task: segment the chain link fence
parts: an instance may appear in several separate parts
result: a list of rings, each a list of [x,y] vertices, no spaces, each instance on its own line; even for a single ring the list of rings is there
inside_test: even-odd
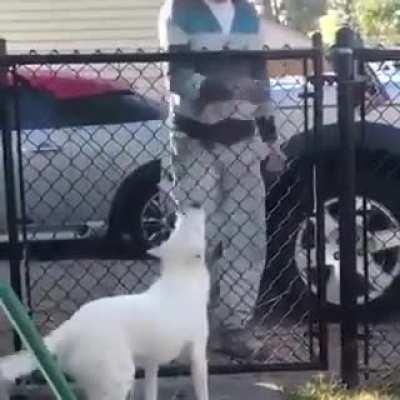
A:
[[[177,187],[182,189],[182,179],[186,179],[186,193],[205,205],[216,224],[209,223],[209,230],[217,234],[226,248],[217,278],[214,277],[213,293],[217,291],[218,325],[234,316],[242,323],[251,320],[250,334],[262,344],[252,358],[243,360],[215,350],[211,355],[211,368],[236,367],[259,369],[305,368],[322,365],[321,345],[325,339],[318,316],[318,271],[316,259],[316,223],[312,165],[298,155],[289,155],[285,170],[272,172],[266,169],[271,148],[259,139],[251,139],[229,146],[192,140],[184,155],[194,154],[188,165],[182,161],[181,180],[171,193],[161,183],[177,176],[177,159],[171,168],[170,161],[174,154],[170,144],[171,126],[166,118],[169,97],[162,69],[172,56],[155,53],[119,54],[10,56],[3,58],[8,70],[3,100],[8,105],[4,133],[10,133],[16,187],[18,246],[20,258],[20,272],[24,299],[42,333],[46,333],[68,317],[82,304],[97,297],[145,290],[158,276],[158,264],[144,257],[132,259],[125,255],[107,255],[106,247],[118,246],[135,248],[143,255],[145,249],[165,239],[173,226]],[[316,61],[321,55],[318,49],[302,50],[287,49],[261,52],[255,55],[265,57],[269,70],[276,71],[269,90],[275,110],[275,122],[279,145],[284,149],[299,138],[312,141],[315,134],[315,92]],[[83,250],[84,256],[73,255],[71,248]],[[223,213],[215,211],[224,200]],[[240,57],[255,56],[242,53]]]
[[[361,349],[360,354],[360,369],[366,373],[362,376],[372,379],[392,377],[393,372],[399,368],[400,354],[400,328],[397,307],[399,289],[400,255],[400,237],[399,212],[397,183],[399,179],[399,131],[400,122],[399,105],[400,72],[399,65],[400,51],[396,50],[390,55],[386,49],[375,49],[361,50],[356,56],[360,63],[360,76],[364,77],[372,71],[376,83],[371,91],[371,78],[363,86],[364,105],[361,109],[360,142],[357,165],[356,227],[359,234],[356,244],[357,252],[357,269],[360,279],[358,294],[359,304],[366,304],[367,322],[360,326]]]
[[[176,56],[157,53],[29,56],[3,58],[9,77],[3,91],[7,110],[3,132],[11,132],[11,150],[17,187],[15,225],[18,235],[14,243],[20,258],[19,269],[10,271],[23,283],[23,297],[41,331],[45,333],[67,318],[83,303],[100,296],[144,291],[158,277],[159,265],[145,256],[145,249],[165,239],[173,225],[177,197],[203,202],[209,213],[210,242],[222,242],[225,249],[218,276],[213,276],[212,306],[218,321],[212,320],[212,329],[235,318],[241,324],[251,319],[251,336],[262,344],[251,359],[241,359],[216,350],[209,355],[213,371],[316,368],[326,366],[327,356],[326,320],[344,320],[341,287],[341,262],[343,250],[340,242],[341,202],[341,152],[338,120],[337,87],[334,76],[327,76],[329,84],[323,86],[321,51],[315,48],[310,50],[288,49],[263,51],[269,71],[274,71],[270,84],[278,142],[287,157],[284,169],[273,172],[267,168],[272,147],[268,143],[248,141],[228,146],[196,143],[177,133],[171,143],[172,124],[167,120],[169,95],[163,76],[163,67]],[[355,241],[347,244],[355,251],[355,270],[352,295],[355,303],[349,316],[358,327],[355,339],[359,346],[357,365],[362,377],[380,379],[399,369],[400,329],[397,307],[399,284],[399,230],[398,192],[400,140],[399,123],[400,54],[398,50],[355,49],[356,81],[338,83],[354,85],[356,158]],[[0,209],[3,238],[7,239],[6,209]],[[184,157],[176,158],[176,149],[185,147]],[[225,179],[220,190],[216,190],[222,175]],[[2,188],[3,204],[9,192]]]

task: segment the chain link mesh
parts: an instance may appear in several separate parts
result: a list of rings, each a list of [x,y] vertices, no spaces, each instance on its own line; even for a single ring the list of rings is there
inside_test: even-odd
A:
[[[158,277],[158,266],[152,262],[140,260],[125,261],[101,260],[37,261],[29,255],[29,244],[39,240],[100,238],[111,234],[121,240],[135,240],[139,234],[142,241],[154,244],[166,237],[173,222],[174,202],[168,192],[160,193],[155,184],[145,185],[146,181],[130,183],[135,170],[155,159],[170,160],[169,127],[165,120],[168,98],[160,63],[111,62],[103,64],[24,65],[16,69],[18,101],[18,117],[21,123],[21,180],[24,226],[26,232],[27,256],[24,263],[26,298],[35,321],[44,335],[86,302],[102,296],[143,291]],[[224,170],[225,209],[213,230],[231,246],[218,280],[221,295],[218,302],[225,306],[219,319],[228,320],[233,314],[239,315],[242,323],[251,317],[250,334],[262,344],[252,355],[252,362],[268,365],[318,362],[320,340],[316,310],[317,273],[315,232],[316,224],[309,164],[300,159],[289,158],[283,170],[272,174],[265,171],[272,149],[265,143],[246,141],[229,147],[219,146],[212,151],[205,145],[184,168],[188,192],[211,208],[217,207],[216,197],[210,202],[217,181],[211,179],[220,169]],[[314,89],[307,79],[312,72],[306,59],[268,61],[269,70],[276,71],[271,83],[271,94],[275,109],[276,130],[283,145],[296,135],[312,135],[312,101],[306,94]],[[243,360],[215,351],[211,356],[211,362],[217,364],[240,364]],[[89,98],[73,98],[85,85],[107,93],[95,93]],[[253,265],[256,253],[267,250],[266,268],[262,255],[258,260],[262,265],[255,271]],[[37,110],[28,109],[30,95]],[[57,84],[62,84],[65,90],[58,91]],[[169,178],[176,168],[169,173],[161,173]],[[67,126],[71,119],[76,126]]]
[[[21,123],[21,182],[24,224],[27,234],[27,256],[23,264],[27,303],[39,328],[44,334],[67,318],[83,303],[102,296],[143,291],[158,277],[158,265],[144,260],[123,261],[99,260],[38,261],[30,257],[28,245],[39,240],[102,238],[109,233],[121,240],[132,240],[139,234],[145,242],[155,243],[166,238],[173,223],[174,202],[169,192],[161,193],[157,189],[125,185],[138,168],[155,159],[170,159],[169,133],[171,128],[165,121],[168,97],[160,63],[109,62],[111,63],[25,65],[17,68],[18,116]],[[270,149],[265,144],[255,144],[260,154],[262,186],[265,192],[266,266],[252,275],[248,273],[257,249],[257,230],[251,220],[261,220],[251,214],[256,208],[248,203],[260,188],[256,179],[240,180],[245,172],[254,171],[251,158],[255,151],[250,144],[229,148],[216,154],[205,148],[183,168],[189,193],[204,203],[210,202],[214,187],[215,159],[229,174],[226,189],[229,199],[222,220],[217,219],[214,230],[231,243],[231,253],[224,256],[233,268],[225,268],[219,278],[223,319],[227,320],[236,315],[246,322],[250,308],[255,315],[249,333],[263,344],[253,356],[252,362],[266,365],[308,363],[318,360],[320,340],[316,300],[318,273],[316,257],[316,220],[310,165],[302,159],[290,156],[283,170],[273,174],[265,172]],[[395,309],[399,280],[399,254],[400,226],[396,185],[400,176],[397,151],[399,115],[399,63],[384,59],[381,63],[365,64],[363,73],[368,76],[365,92],[365,131],[357,156],[357,269],[360,279],[354,284],[358,294],[359,314],[367,322],[360,325],[360,369],[367,376],[386,377],[399,366],[400,331]],[[279,140],[289,152],[294,137],[311,135],[313,106],[311,99],[303,95],[313,90],[306,78],[313,73],[303,59],[268,61],[269,70],[275,73],[270,85]],[[339,284],[334,278],[339,264],[336,258],[339,204],[337,191],[328,190],[324,207],[327,242],[335,244],[327,250],[327,301],[335,306],[339,304]],[[66,96],[88,81],[108,93],[95,93],[88,99],[78,99]],[[217,365],[240,364],[243,360],[213,351],[210,363]],[[47,83],[50,75],[56,83],[66,78],[65,92],[58,92]],[[336,87],[324,88],[328,103],[335,97]],[[7,352],[11,342],[2,335],[0,352]],[[327,108],[324,120],[330,122],[336,108]],[[139,193],[143,198],[133,205],[141,212],[133,212],[132,202]],[[9,327],[3,319],[0,323],[2,331],[10,333]],[[334,173],[329,181],[332,188],[337,184]],[[334,171],[335,164],[328,161],[328,170]],[[378,319],[383,309],[387,319]],[[33,114],[28,104],[38,107]],[[26,96],[27,90],[32,97],[31,104]]]
[[[358,239],[356,245],[358,250],[357,269],[360,279],[358,283],[358,301],[361,306],[368,302],[366,309],[366,324],[360,326],[361,341],[360,352],[360,367],[369,379],[382,379],[392,376],[393,371],[400,367],[400,333],[396,305],[399,291],[400,253],[400,233],[398,197],[396,188],[399,177],[399,159],[397,141],[400,117],[399,106],[400,71],[398,63],[386,59],[382,52],[382,62],[364,63],[362,74],[366,79],[364,90],[365,106],[361,113],[362,120],[365,119],[364,141],[358,153],[357,198],[356,202]]]

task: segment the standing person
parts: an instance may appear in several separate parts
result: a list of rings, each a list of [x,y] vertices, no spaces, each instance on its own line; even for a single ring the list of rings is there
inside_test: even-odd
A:
[[[243,54],[239,57],[193,57],[170,61],[166,75],[170,93],[171,146],[172,150],[171,165],[174,181],[173,194],[179,203],[197,202],[203,204],[207,213],[207,237],[210,247],[222,242],[223,256],[210,267],[212,286],[210,305],[211,345],[235,357],[249,357],[261,346],[251,333],[250,325],[254,312],[261,276],[265,266],[266,237],[265,214],[265,193],[260,171],[260,160],[265,157],[268,146],[264,142],[272,143],[277,139],[274,127],[265,58]],[[161,47],[171,52],[232,49],[241,50],[259,50],[263,48],[265,39],[261,22],[253,6],[245,0],[166,0],[159,14],[159,34]]]

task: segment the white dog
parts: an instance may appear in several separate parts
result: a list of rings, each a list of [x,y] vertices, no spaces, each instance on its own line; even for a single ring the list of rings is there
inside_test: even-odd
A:
[[[148,252],[161,259],[162,270],[160,278],[144,293],[103,298],[90,302],[83,306],[67,321],[45,338],[45,342],[51,353],[55,355],[62,370],[74,377],[77,383],[85,392],[89,400],[125,400],[133,386],[135,367],[140,366],[145,369],[145,400],[157,400],[157,376],[159,365],[170,362],[187,351],[190,358],[192,377],[197,400],[208,400],[208,376],[206,356],[206,348],[208,337],[207,305],[209,294],[209,275],[205,261],[205,212],[196,205],[178,214],[176,227],[167,241]],[[0,372],[6,380],[13,381],[18,377],[31,373],[37,366],[34,357],[26,351],[0,359]]]

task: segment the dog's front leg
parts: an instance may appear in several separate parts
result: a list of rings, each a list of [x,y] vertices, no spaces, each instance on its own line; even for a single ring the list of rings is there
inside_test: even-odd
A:
[[[208,369],[206,353],[206,341],[202,341],[198,342],[192,344],[191,349],[191,371],[194,388],[197,400],[209,400],[208,385]]]
[[[150,362],[145,364],[145,382],[144,380],[145,387],[145,400],[157,400],[157,395],[158,389],[157,385],[158,375],[158,369],[159,367],[157,363],[154,363]]]

